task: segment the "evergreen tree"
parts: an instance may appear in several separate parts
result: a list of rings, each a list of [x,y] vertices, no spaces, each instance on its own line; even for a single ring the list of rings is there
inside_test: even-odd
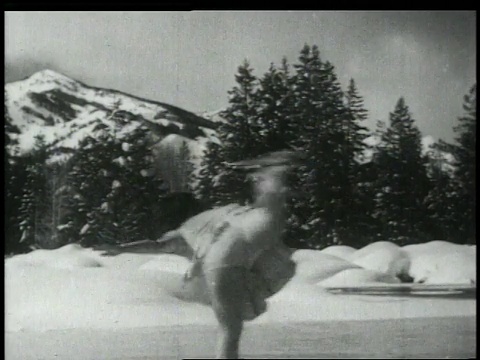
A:
[[[365,108],[363,102],[363,98],[359,95],[357,87],[354,79],[351,79],[345,96],[346,108],[346,112],[345,119],[342,125],[344,126],[344,131],[347,140],[344,151],[351,156],[348,156],[353,165],[358,164],[358,161],[354,161],[358,156],[362,161],[361,155],[365,149],[365,139],[370,135],[368,130],[362,123],[368,118],[368,112]]]
[[[381,235],[385,238],[400,244],[411,242],[426,241],[425,235],[426,228],[426,211],[424,201],[429,188],[429,184],[425,166],[425,162],[422,155],[421,133],[415,125],[415,121],[412,117],[404,99],[400,98],[396,105],[394,112],[390,114],[390,126],[382,135],[382,140],[374,159],[378,171],[376,184],[377,188],[375,210],[374,214],[381,224]]]
[[[148,129],[142,125],[123,138],[120,147],[123,153],[118,159],[122,161],[115,161],[115,165],[112,170],[114,174],[111,190],[107,197],[108,208],[112,217],[110,222],[114,225],[110,230],[118,242],[131,241],[144,238],[155,239],[159,237],[161,233],[167,230],[168,224],[167,218],[168,210],[161,207],[161,197],[167,193],[168,189],[161,175],[147,179],[142,175],[145,170],[152,166],[152,159],[149,153],[148,144]],[[177,166],[182,167],[180,161]]]
[[[365,149],[365,139],[370,135],[367,128],[362,124],[368,118],[368,113],[363,104],[363,99],[359,94],[355,81],[351,79],[345,95],[345,101],[346,111],[342,123],[342,138],[341,147],[343,163],[342,166],[345,170],[345,181],[343,193],[342,205],[345,210],[345,216],[341,225],[340,236],[342,243],[356,247],[360,246],[361,236],[370,237],[372,230],[370,218],[369,195],[368,189],[366,189],[366,183],[368,183],[368,175],[364,173],[365,166],[362,166],[363,156]]]
[[[439,143],[435,143],[427,154],[427,171],[431,184],[428,194],[425,199],[425,205],[428,211],[428,218],[429,224],[428,228],[431,238],[436,239],[441,239],[454,242],[458,241],[457,235],[458,233],[458,227],[456,213],[458,206],[458,182],[455,178],[450,170],[450,165],[445,157],[447,153],[443,152]]]
[[[22,165],[25,166],[25,181],[20,201],[20,205],[18,218],[18,222],[21,234],[20,243],[30,247],[42,247],[48,240],[48,233],[42,218],[46,210],[46,175],[45,166],[48,154],[46,143],[42,136],[37,136],[33,150],[22,158]]]
[[[196,186],[194,190],[199,199],[204,202],[207,207],[211,207],[221,201],[221,198],[217,195],[216,188],[218,180],[218,174],[221,174],[222,168],[221,147],[222,146],[214,142],[208,142],[201,162],[199,171],[196,180]]]
[[[261,152],[267,152],[281,150],[289,148],[296,136],[296,128],[291,116],[294,105],[293,86],[293,81],[290,75],[289,66],[285,57],[283,58],[281,67],[278,70],[272,62],[269,69],[260,80],[260,88],[256,94],[258,103],[258,116],[259,134],[261,138],[260,146],[264,148]]]
[[[217,170],[207,175],[204,171],[200,176],[208,176],[212,181],[213,187],[210,191],[215,193],[215,204],[220,205],[235,202],[245,203],[250,197],[250,190],[244,179],[244,175],[223,165],[223,162],[232,162],[256,156],[262,151],[258,120],[258,109],[256,99],[257,80],[247,60],[238,68],[238,72],[235,76],[237,84],[229,93],[229,107],[221,113],[221,117],[226,121],[221,123],[217,130],[221,146],[220,150],[213,145],[208,148],[205,161],[220,161],[220,163],[210,164],[205,164],[207,168]],[[215,153],[209,155],[210,150]]]
[[[180,192],[190,192],[194,189],[192,189],[193,174],[194,168],[191,155],[190,149],[187,141],[183,141],[180,148],[178,155],[177,154],[178,159],[178,163],[180,184],[179,188]]]
[[[14,135],[20,133],[18,127],[14,125],[8,110],[7,94],[5,91],[4,124],[5,135],[4,170],[5,200],[4,204],[5,236],[5,253],[22,252],[29,249],[18,241],[22,238],[18,223],[20,205],[23,194],[23,190],[25,186],[26,176],[25,166],[22,161],[21,157],[15,153],[15,149],[19,142]]]
[[[191,191],[190,187],[192,179],[193,165],[187,140],[180,139],[180,141],[170,142],[156,148],[155,154],[155,162],[158,173],[167,175],[165,179],[171,192],[189,192]]]
[[[319,247],[348,241],[350,205],[353,190],[352,177],[355,158],[360,150],[357,142],[361,139],[360,128],[357,122],[362,120],[363,112],[352,106],[350,113],[344,101],[344,95],[332,64],[328,62],[322,63],[317,47],[305,45],[300,54],[299,63],[295,65],[296,73],[294,86],[295,106],[293,118],[300,131],[295,145],[308,156],[307,164],[297,172],[296,182],[300,191],[305,191],[309,194],[308,198],[299,199],[292,207],[295,221],[290,224],[297,229],[294,237],[303,238],[309,247]],[[354,105],[360,107],[359,103]]]
[[[456,240],[461,243],[475,243],[475,211],[476,207],[475,196],[475,178],[476,146],[476,84],[473,85],[468,94],[464,96],[464,102],[463,106],[465,114],[458,119],[459,123],[454,129],[457,136],[453,145],[445,142],[440,142],[440,148],[452,154],[455,160],[453,164],[455,169],[454,174],[456,187],[454,196],[451,200],[455,205],[455,212],[457,228],[456,235]]]
[[[75,193],[69,206],[77,212],[73,217],[76,230],[81,242],[85,245],[89,246],[101,243],[119,243],[148,238],[155,239],[168,229],[168,224],[165,220],[168,216],[168,209],[161,209],[161,197],[167,192],[168,188],[161,177],[145,178],[146,170],[153,166],[153,157],[150,153],[150,146],[147,128],[141,125],[129,133],[120,135],[116,132],[107,128],[98,133],[96,138],[89,137],[85,139],[74,159],[74,163],[70,172],[71,186]]]
[[[73,222],[73,228],[77,233],[73,235],[76,238],[84,245],[88,246],[99,242],[101,237],[103,227],[98,215],[107,195],[111,189],[113,178],[110,167],[111,162],[114,158],[113,140],[108,133],[108,129],[105,129],[105,134],[98,139],[91,136],[84,138],[79,145],[79,149],[72,159],[72,165],[68,175],[69,183],[72,190],[69,207],[72,213],[70,218]]]
[[[321,99],[323,99],[323,87],[320,80],[322,75],[323,65],[320,58],[318,48],[305,45],[300,52],[298,63],[294,64],[295,72],[293,83],[293,91],[294,101],[291,118],[296,125],[298,130],[294,145],[307,156],[307,162],[293,174],[291,182],[294,186],[294,191],[299,194],[306,193],[310,196],[300,196],[293,200],[290,207],[292,215],[289,220],[287,241],[289,246],[296,247],[311,247],[315,241],[314,237],[318,237],[318,229],[316,235],[314,226],[320,223],[320,215],[318,195],[315,190],[317,170],[322,154],[317,152],[314,143],[319,142],[325,126],[325,122],[321,115]]]

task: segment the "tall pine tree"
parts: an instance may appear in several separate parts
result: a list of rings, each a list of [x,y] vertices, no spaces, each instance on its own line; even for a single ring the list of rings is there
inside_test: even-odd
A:
[[[449,154],[444,152],[440,143],[435,143],[426,154],[427,162],[427,173],[429,177],[431,185],[428,194],[425,199],[425,203],[428,213],[428,222],[429,220],[428,232],[432,239],[440,239],[454,242],[458,241],[458,224],[457,220],[458,198],[458,182],[453,175],[451,169],[452,164],[446,158]]]
[[[321,247],[348,241],[351,207],[350,200],[353,190],[352,177],[355,171],[354,162],[360,147],[360,128],[357,122],[361,120],[363,113],[351,104],[352,110],[348,112],[348,105],[344,101],[344,95],[332,64],[328,62],[322,62],[317,47],[305,45],[300,54],[299,63],[294,65],[296,72],[294,86],[295,106],[292,118],[299,127],[299,132],[296,144],[308,157],[307,163],[297,174],[298,190],[307,192],[310,196],[298,200],[293,206],[294,221],[290,224],[298,231],[292,236],[302,238],[309,247]]]
[[[5,138],[4,165],[4,174],[5,196],[4,208],[5,232],[5,254],[27,251],[28,247],[20,243],[21,235],[18,221],[20,208],[26,181],[26,166],[24,163],[23,158],[16,154],[15,149],[18,145],[18,141],[14,136],[20,133],[18,127],[14,125],[11,117],[9,113],[7,98],[7,93],[5,92],[4,122]]]
[[[380,233],[383,238],[401,244],[426,241],[425,235],[426,227],[426,212],[424,200],[428,192],[429,184],[422,152],[421,134],[416,125],[405,102],[404,98],[400,98],[396,105],[394,112],[390,114],[390,125],[382,134],[381,144],[374,158],[378,173],[376,183],[377,189],[375,209],[374,213],[381,225]]]
[[[48,229],[44,221],[44,215],[47,209],[46,182],[46,162],[48,155],[46,142],[42,136],[37,136],[32,151],[22,157],[21,163],[25,168],[25,181],[20,201],[20,207],[18,217],[18,222],[21,233],[20,243],[24,244],[31,248],[34,247],[42,247],[49,242],[48,235],[49,237]]]
[[[340,230],[341,234],[340,238],[342,243],[357,247],[361,246],[364,241],[362,235],[368,237],[371,231],[369,200],[369,194],[366,188],[367,179],[363,172],[364,168],[362,165],[365,148],[365,139],[370,135],[368,130],[363,124],[368,117],[368,113],[363,104],[363,99],[359,93],[354,79],[351,79],[344,97],[346,109],[342,122],[342,138],[341,147],[343,163],[342,166],[345,170],[345,175],[344,194],[342,204],[345,209],[345,214]]]
[[[213,144],[208,146],[203,168],[215,171],[214,173],[204,171],[200,173],[200,182],[203,194],[216,193],[208,200],[214,200],[216,206],[235,202],[246,203],[250,197],[250,190],[243,175],[223,165],[223,162],[232,162],[258,155],[261,151],[261,140],[259,132],[256,91],[258,82],[247,60],[238,68],[238,72],[235,76],[237,84],[229,93],[229,107],[220,114],[225,121],[221,123],[217,130],[221,146],[217,147]],[[210,188],[205,184],[209,181],[212,183]]]
[[[293,94],[293,81],[290,75],[290,70],[286,58],[283,58],[281,67],[277,68],[272,62],[269,69],[259,81],[260,87],[257,93],[258,105],[258,119],[259,133],[261,142],[259,145],[263,148],[262,152],[279,151],[290,147],[296,135],[296,130],[295,123],[291,117],[295,100]]]
[[[445,142],[440,142],[440,148],[450,153],[454,156],[455,178],[455,194],[451,200],[455,205],[455,213],[457,229],[456,234],[456,241],[462,243],[476,243],[475,234],[475,218],[476,204],[475,200],[476,142],[476,83],[471,88],[468,94],[464,95],[464,102],[463,107],[465,112],[463,116],[459,117],[458,124],[454,129],[457,136],[453,145]]]
[[[315,149],[315,143],[324,131],[325,122],[321,115],[321,101],[323,97],[323,88],[320,80],[321,78],[323,65],[321,61],[319,52],[317,47],[305,44],[300,53],[298,63],[294,64],[295,72],[293,83],[293,92],[294,100],[291,118],[298,130],[294,145],[305,154],[307,161],[292,176],[292,182],[295,192],[301,194],[309,194],[309,196],[301,196],[293,200],[291,206],[291,215],[289,222],[287,241],[289,246],[296,247],[311,247],[313,238],[320,236],[314,227],[320,222],[318,205],[320,200],[316,187],[318,170],[322,153]]]

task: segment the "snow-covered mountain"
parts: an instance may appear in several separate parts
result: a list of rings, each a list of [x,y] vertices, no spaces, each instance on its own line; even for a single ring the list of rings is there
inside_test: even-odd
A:
[[[186,139],[195,157],[200,155],[207,141],[218,141],[215,134],[216,123],[183,109],[167,104],[142,98],[119,91],[110,89],[93,87],[51,70],[43,70],[23,80],[5,84],[6,103],[12,122],[7,131],[12,139],[16,139],[18,143],[8,148],[8,152],[25,153],[32,149],[36,136],[42,135],[50,148],[77,148],[80,141],[87,135],[94,136],[97,131],[107,128],[116,129],[116,136],[120,137],[144,124],[156,135],[161,137],[172,136],[178,141]],[[117,118],[127,119],[119,129]]]

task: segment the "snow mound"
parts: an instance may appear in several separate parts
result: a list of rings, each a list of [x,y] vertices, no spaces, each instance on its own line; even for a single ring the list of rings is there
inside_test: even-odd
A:
[[[336,256],[325,254],[317,250],[298,250],[292,254],[292,260],[297,264],[296,273],[294,277],[294,280],[311,284],[315,284],[328,278],[338,273],[347,269],[360,268],[360,267]]]
[[[292,255],[292,260],[296,262],[297,264],[303,261],[307,261],[313,259],[314,259],[321,253],[319,250],[301,249],[299,250],[295,250]]]
[[[360,249],[355,251],[347,260],[354,261],[379,250],[387,250],[394,251],[400,248],[399,246],[391,242],[385,241],[379,241],[370,244]]]
[[[409,245],[403,247],[402,249],[406,251],[409,255],[411,259],[427,254],[436,255],[442,254],[446,253],[450,251],[455,251],[459,249],[464,249],[468,247],[465,245],[461,245],[441,240],[435,240],[426,243]]]
[[[382,248],[378,245],[378,249],[370,252],[369,253],[365,252],[360,253],[352,262],[357,265],[361,266],[363,268],[380,272],[399,277],[405,277],[409,274],[410,266],[410,259],[408,253],[400,248],[386,246]]]
[[[35,262],[17,261],[6,267],[5,285],[8,290],[5,297],[6,307],[5,331],[44,331],[56,329],[87,328],[122,328],[143,327],[176,324],[214,323],[213,315],[201,296],[204,286],[195,282],[196,288],[183,286],[183,274],[171,272],[176,267],[180,270],[182,258],[177,259],[179,264],[174,266],[174,259],[167,260],[166,271],[153,270],[153,256],[140,254],[122,254],[117,256],[102,258],[104,266],[97,268],[74,268],[69,271],[62,271],[56,266],[45,266],[39,261]],[[66,262],[72,260],[72,255],[81,252],[99,257],[99,252],[87,249],[80,250],[70,247],[48,252],[48,257],[43,256],[42,260],[51,258],[50,253],[54,252],[58,262]],[[21,256],[13,256],[12,261]],[[150,262],[150,266],[141,267]]]
[[[340,272],[319,283],[320,286],[325,287],[332,287],[355,286],[374,284],[393,284],[400,283],[400,280],[396,277],[390,274],[380,272],[372,270],[357,268],[359,269],[347,269]]]
[[[333,255],[346,260],[356,251],[356,249],[352,247],[344,245],[333,245],[321,250],[322,253],[330,255]]]
[[[59,269],[67,269],[69,270],[85,268],[95,268],[102,267],[103,263],[99,260],[99,255],[89,249],[85,249],[76,244],[70,244],[55,250],[44,250],[42,249],[33,251],[27,254],[19,255],[6,260],[5,264],[6,266],[35,267],[47,267]]]
[[[434,241],[423,244],[405,246],[404,250],[410,255],[411,263],[409,274],[416,282],[431,284],[476,284],[476,249],[469,246],[455,244],[444,241]]]

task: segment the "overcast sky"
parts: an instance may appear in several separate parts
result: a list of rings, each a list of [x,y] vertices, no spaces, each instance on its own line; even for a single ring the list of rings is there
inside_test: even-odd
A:
[[[117,89],[139,96],[173,104],[194,112],[219,110],[227,105],[227,91],[234,86],[234,74],[244,58],[248,59],[258,76],[266,72],[271,62],[279,63],[284,55],[292,63],[296,62],[299,52],[305,43],[318,45],[322,59],[332,62],[344,88],[351,77],[355,79],[370,115],[369,124],[375,124],[377,120],[387,120],[399,97],[404,96],[423,135],[451,140],[456,118],[462,114],[463,96],[476,81],[476,12],[362,12],[358,11],[287,12],[5,12],[5,81],[19,80],[47,67],[91,85]]]

